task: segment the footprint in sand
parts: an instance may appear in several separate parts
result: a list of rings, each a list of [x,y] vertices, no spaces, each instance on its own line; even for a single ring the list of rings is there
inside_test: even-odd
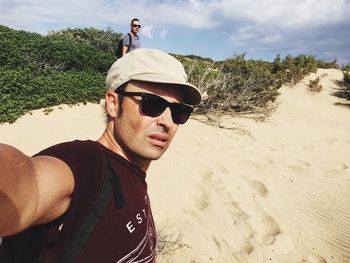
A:
[[[210,182],[213,174],[214,173],[213,169],[207,166],[201,165],[199,165],[189,171],[188,177],[191,178],[200,178],[202,182]]]
[[[323,165],[322,169],[326,177],[330,176],[335,177],[347,174],[348,175],[350,175],[349,171],[347,171],[349,167],[346,165],[342,163],[330,163],[330,162]]]
[[[327,261],[322,257],[318,255],[309,255],[307,259],[307,262],[310,263],[327,263]]]
[[[280,233],[280,228],[278,224],[274,218],[268,214],[256,203],[256,206],[254,210],[257,214],[252,218],[260,218],[253,227],[259,238],[260,242],[264,245],[269,245],[273,244],[276,240],[276,236]],[[256,193],[261,197],[266,197],[268,193],[268,190],[264,183],[260,181],[246,177],[244,178]],[[254,198],[255,202],[256,202],[255,197]]]
[[[194,204],[197,209],[201,211],[205,210],[209,205],[209,198],[210,196],[207,191],[200,186],[198,188],[199,192],[196,196],[194,200]]]
[[[265,184],[260,181],[248,178],[249,177],[244,177],[245,179],[257,194],[261,197],[263,197],[267,195],[268,191],[265,185]]]
[[[228,172],[225,166],[220,162],[216,160],[210,160],[210,165],[215,172],[216,173],[226,173]]]
[[[348,169],[348,166],[342,163],[329,163],[331,162],[327,163],[322,167],[328,170],[339,170],[339,171]]]
[[[264,229],[264,236],[263,234],[262,240],[263,244],[268,245],[275,243],[276,237],[280,232],[280,229],[278,224],[274,218],[268,215],[266,215],[262,218],[262,222]]]
[[[265,169],[271,165],[275,162],[271,159],[263,156],[259,157],[253,154],[254,155],[254,159],[248,160],[246,162],[249,166],[253,166],[260,170],[267,170]]]
[[[251,242],[250,238],[243,236],[239,237],[238,238],[238,243],[239,251],[244,253],[248,255],[251,254],[254,249],[254,247]]]
[[[307,145],[303,145],[302,147],[307,150],[315,148],[315,146],[310,144],[305,144]]]
[[[325,138],[325,143],[328,145],[332,145],[339,140],[335,138],[327,138],[326,140]]]
[[[299,173],[303,173],[305,174],[311,166],[311,164],[303,160],[296,159],[292,158],[289,158],[284,161],[287,166],[295,172]]]

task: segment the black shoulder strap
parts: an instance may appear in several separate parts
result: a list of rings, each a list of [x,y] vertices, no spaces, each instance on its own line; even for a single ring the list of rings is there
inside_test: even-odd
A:
[[[128,33],[129,37],[129,44],[130,42],[128,50],[128,52],[131,46],[132,41],[132,37],[130,33]]]
[[[119,180],[117,176],[111,166],[111,165],[109,160],[107,156],[107,164],[108,164],[106,177],[99,195],[85,221],[82,225],[77,233],[73,238],[68,248],[65,252],[60,261],[60,263],[68,263],[73,262],[79,254],[81,250],[84,246],[90,235],[94,229],[96,225],[103,216],[108,204],[109,197],[114,185],[114,195],[117,207],[123,207],[124,202],[120,184]]]

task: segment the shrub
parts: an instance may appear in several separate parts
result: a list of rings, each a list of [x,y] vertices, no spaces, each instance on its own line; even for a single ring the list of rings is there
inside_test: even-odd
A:
[[[99,30],[91,27],[89,28],[76,28],[72,29],[70,28],[57,31],[53,31],[49,32],[49,37],[58,37],[68,39],[72,39],[80,43],[94,47],[102,51],[107,52],[115,56],[115,52],[117,48],[119,40],[122,38],[123,34],[121,33],[115,32],[109,28],[105,30]]]
[[[308,56],[303,54],[296,57],[291,56],[293,55],[287,55],[282,61],[278,54],[273,63],[272,68],[272,73],[276,74],[276,78],[278,78],[284,83],[288,84],[293,85],[298,82],[311,72],[317,72],[317,62],[314,56]]]
[[[344,77],[343,77],[345,85],[349,86],[350,88],[350,71],[343,71],[343,73]]]
[[[0,57],[0,66],[6,66],[11,68],[15,68],[19,67],[24,68],[28,68],[32,63],[32,59],[31,57],[34,51],[32,47],[36,43],[42,39],[41,35],[20,30],[14,30],[9,28],[5,26],[0,25],[0,50],[1,48]]]
[[[31,110],[35,109],[44,108],[64,103],[67,104],[74,104],[80,102],[98,102],[103,97],[104,91],[104,82],[105,78],[101,73],[93,72],[70,71],[64,72],[44,72],[36,73],[29,70],[7,69],[2,69],[0,72],[0,122],[14,122],[18,117]]]
[[[331,69],[331,68],[334,69],[339,69],[339,66],[337,62],[337,59],[334,60],[330,62],[327,62],[323,60],[317,60],[317,66],[318,68]]]
[[[344,84],[343,93],[343,98],[350,100],[350,63],[344,68],[343,75],[343,80]]]
[[[310,92],[314,94],[321,92],[322,90],[323,89],[321,84],[320,83],[320,77],[318,77],[314,80],[310,80],[309,83],[308,87]]]
[[[23,31],[10,29],[1,25],[0,30],[0,47],[2,51],[0,57],[0,67],[27,69],[35,71],[40,70],[53,70],[57,71],[74,70],[92,70],[104,73],[108,70],[111,64],[115,61],[115,57],[111,54],[100,50],[94,47],[84,44],[78,42],[73,39],[67,38],[63,36],[47,36],[45,37],[35,33],[30,33]]]
[[[238,113],[236,112],[267,114],[272,110],[272,105],[278,94],[279,83],[274,77],[271,71],[271,64],[261,61],[245,60],[244,55],[236,55],[222,63],[207,63],[205,68],[202,63],[199,67],[194,66],[194,69],[190,70],[190,81],[199,87],[203,91],[206,96],[202,103],[197,108],[197,112],[205,114],[212,112]]]

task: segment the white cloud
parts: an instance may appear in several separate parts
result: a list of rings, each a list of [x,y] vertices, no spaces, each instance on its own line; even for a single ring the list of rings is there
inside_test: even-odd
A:
[[[162,40],[164,40],[168,32],[166,32],[168,31],[164,29],[160,31],[159,35]]]
[[[234,20],[241,19],[259,24],[284,26],[291,27],[289,26],[315,25],[320,25],[338,22],[346,18],[347,15],[346,10],[349,4],[346,0],[291,0],[287,1],[283,0],[257,0],[253,1],[239,0],[232,1],[230,0],[219,1],[222,8],[222,13],[227,20]]]
[[[142,29],[141,34],[150,39],[153,39],[154,37],[154,35],[155,31],[153,26],[144,26]]]
[[[0,23],[12,27],[43,33],[57,28],[80,27],[117,28],[122,25],[127,28],[132,17],[140,18],[142,26],[142,35],[151,39],[157,38],[165,39],[168,34],[168,30],[174,34],[174,28],[199,29],[204,29],[211,34],[226,37],[230,42],[232,47],[240,46],[248,51],[253,49],[280,50],[313,48],[316,44],[322,47],[322,52],[326,52],[327,45],[334,45],[340,50],[348,50],[350,15],[350,0],[344,0],[189,0],[141,0],[137,1],[115,0],[0,0]],[[327,29],[327,35],[323,33]]]
[[[138,1],[94,0],[14,0],[12,1],[1,1],[0,7],[1,14],[0,23],[9,23],[17,25],[31,24],[35,26],[42,23],[60,22],[66,24],[88,24],[95,25],[128,24],[131,17],[139,17],[143,23],[157,25],[174,25],[200,29],[211,28],[230,22],[234,25],[244,24],[272,26],[283,28],[290,27],[301,27],[305,25],[318,25],[336,23],[348,18],[350,1],[344,0],[250,0],[186,0],[168,1],[146,0]]]
[[[157,29],[153,26],[144,26],[141,32],[142,35],[150,39],[154,39],[155,35],[158,35],[161,40],[164,40],[168,32],[164,29]]]
[[[138,17],[144,22],[148,24],[175,25],[196,28],[205,28],[214,26],[218,23],[211,18],[215,5],[209,1],[207,6],[200,1],[158,1],[154,0],[146,1],[138,1],[94,0],[59,0],[15,0],[0,3],[0,8],[1,12],[0,23],[5,23],[10,26],[20,26],[24,27],[30,24],[33,28],[38,27],[40,23],[50,23],[54,22],[66,24],[85,25],[94,25],[129,24],[131,17]]]

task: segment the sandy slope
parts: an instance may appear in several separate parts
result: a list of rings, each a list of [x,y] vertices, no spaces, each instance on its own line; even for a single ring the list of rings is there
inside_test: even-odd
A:
[[[232,130],[213,128],[195,120],[180,128],[173,145],[162,159],[153,163],[148,173],[149,190],[152,201],[154,215],[161,238],[168,240],[164,253],[159,256],[159,262],[350,262],[350,110],[346,103],[330,94],[336,86],[334,81],[343,79],[340,70],[319,70],[294,87],[282,87],[279,109],[264,123],[244,119],[228,117],[222,121]],[[99,105],[88,104],[84,106],[57,108],[46,117],[41,111],[36,111],[12,124],[0,125],[0,142],[5,142],[18,147],[28,154],[32,154],[39,150],[56,142],[75,139],[97,139],[104,127],[102,112]],[[306,91],[306,83],[320,75],[324,89],[320,94],[312,95]]]
[[[350,109],[334,105],[341,100],[329,95],[336,86],[334,80],[342,80],[342,73],[337,70],[319,70],[317,74],[313,74],[293,88],[284,87],[281,91],[280,106],[270,119],[263,123],[241,119],[225,119],[227,127],[247,128],[248,135],[238,131],[216,129],[194,121],[180,132],[174,146],[160,163],[154,163],[149,178],[153,200],[158,199],[162,202],[153,202],[153,207],[158,223],[163,222],[174,233],[183,233],[182,243],[185,247],[176,251],[172,257],[164,257],[164,262],[171,258],[170,262],[243,262],[350,262],[350,119]],[[317,76],[322,76],[323,92],[313,96],[306,91],[306,84]]]

